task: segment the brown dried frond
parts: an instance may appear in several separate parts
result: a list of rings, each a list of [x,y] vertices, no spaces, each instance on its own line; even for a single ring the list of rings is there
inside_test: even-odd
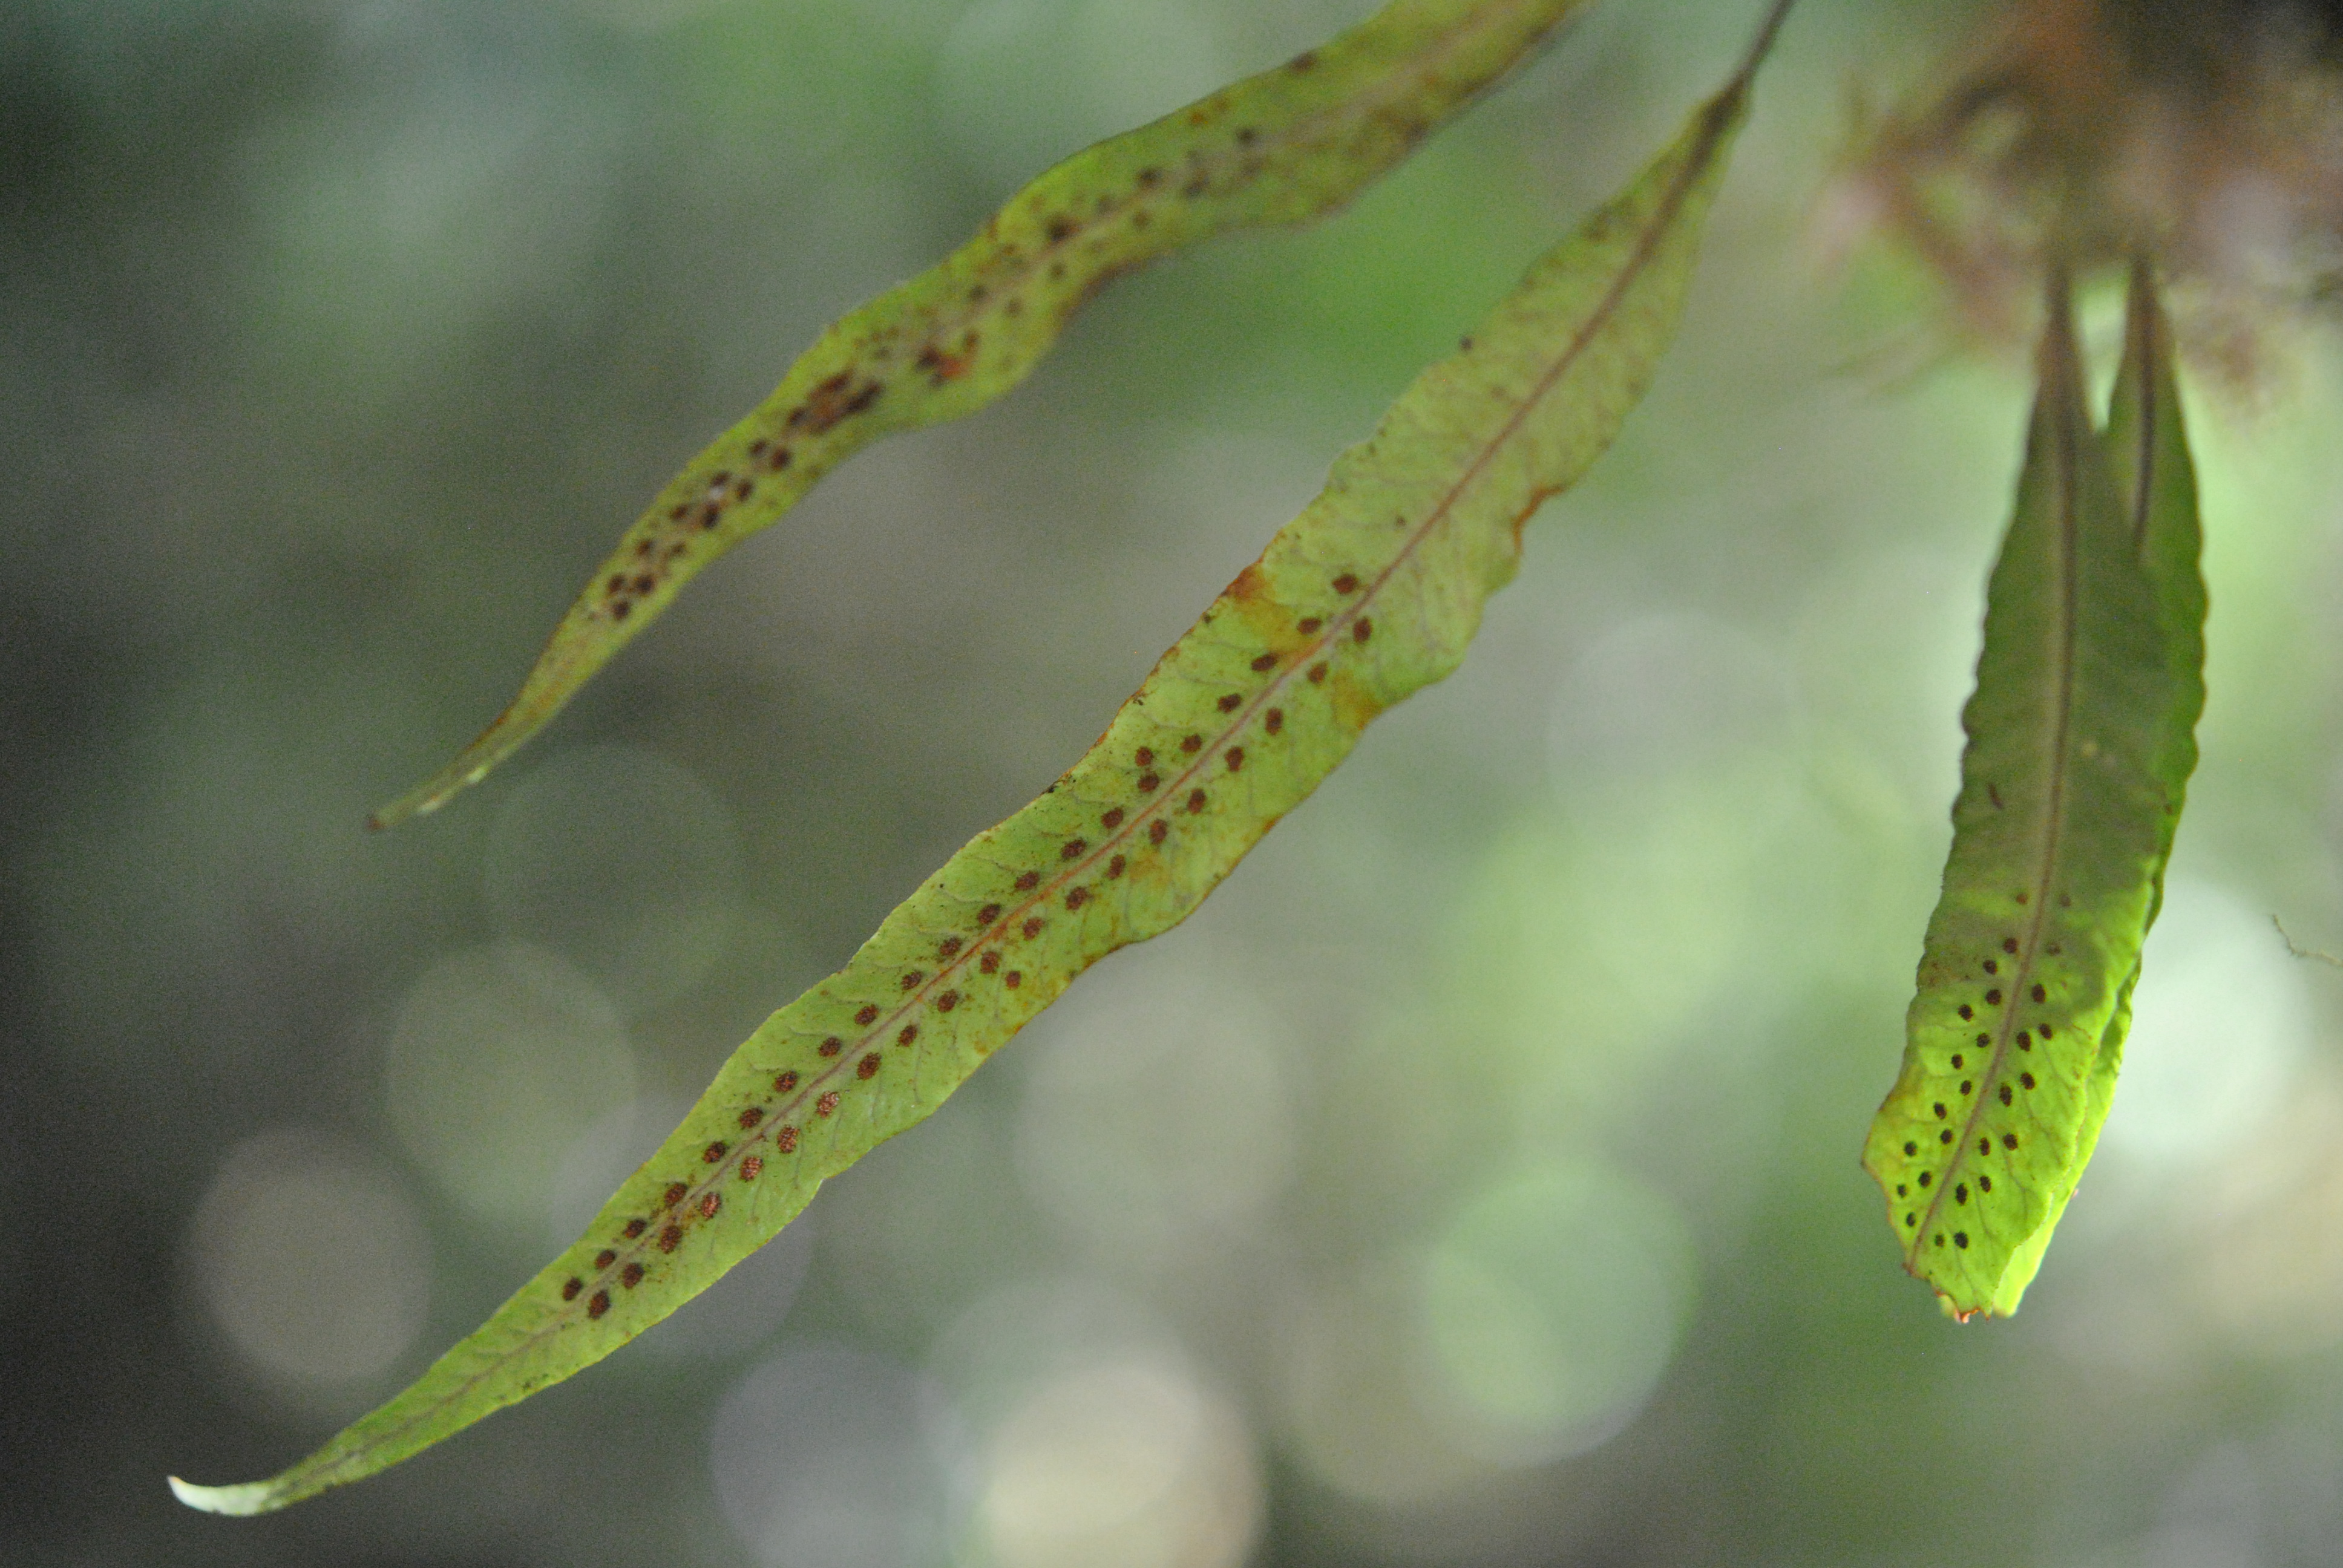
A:
[[[2343,293],[2343,0],[2010,0],[1930,78],[1937,86],[1868,126],[1835,205],[1901,238],[1946,284],[1969,328],[2004,341],[2024,337],[2040,269],[2055,256],[2079,271],[2146,251],[2197,300],[2195,348],[2245,373],[2261,322]]]

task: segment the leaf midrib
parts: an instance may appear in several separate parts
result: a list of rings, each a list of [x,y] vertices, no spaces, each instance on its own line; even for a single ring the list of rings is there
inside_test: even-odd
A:
[[[1910,1241],[1910,1261],[1922,1258],[1957,1180],[1972,1161],[1971,1139],[1984,1121],[1992,1092],[2007,1077],[2012,1036],[2034,979],[2064,840],[2064,817],[2076,680],[2078,603],[2079,454],[2076,437],[2071,335],[2061,338],[2061,366],[2056,380],[2056,467],[2058,586],[2055,700],[2038,868],[2030,890],[2030,909],[2016,970],[2010,978],[2008,1003],[2001,1010],[1992,1053],[1957,1135],[1954,1154]]]
[[[2153,507],[2159,426],[2164,415],[2158,397],[2157,339],[2161,322],[2153,309],[2147,314],[2139,330],[2144,340],[2139,352],[2134,355],[2137,379],[2135,394],[2137,410],[2135,435],[2138,448],[2134,458],[2135,490],[2132,498],[2132,544],[2136,555],[2144,553]]]

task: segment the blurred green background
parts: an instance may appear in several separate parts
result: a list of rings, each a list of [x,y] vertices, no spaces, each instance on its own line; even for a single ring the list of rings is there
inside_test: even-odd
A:
[[[1924,296],[1877,256],[1830,275],[1815,235],[1854,85],[1893,95],[1966,10],[1807,0],[1761,87],[1678,352],[1596,474],[1543,515],[1463,674],[1397,710],[1185,927],[1104,964],[934,1117],[834,1183],[781,1239],[638,1346],[382,1477],[257,1522],[189,1513],[162,1483],[271,1473],[403,1383],[563,1244],[763,1014],[837,964],[925,871],[1051,779],[1406,380],[1666,135],[1738,51],[1755,5],[1614,0],[1346,215],[1311,233],[1235,238],[1113,286],[1024,390],[973,420],[874,448],[703,580],[523,756],[438,816],[378,837],[360,824],[492,715],[589,568],[671,469],[756,400],[827,319],[941,255],[1043,164],[1357,20],[1367,0],[22,0],[0,12],[0,1561],[14,1564],[578,1564],[1231,1568],[1241,1563],[2317,1564],[2343,1558],[2343,975],[2288,957],[2275,930],[2343,949],[2341,383],[2316,337],[2261,408],[2201,408],[2214,613],[2206,748],[2104,1147],[2018,1319],[1956,1329],[1903,1272],[1857,1150],[1900,1052],[1902,1011],[1942,855],[1984,573],[2006,510],[2026,392],[2016,356],[1908,356]]]

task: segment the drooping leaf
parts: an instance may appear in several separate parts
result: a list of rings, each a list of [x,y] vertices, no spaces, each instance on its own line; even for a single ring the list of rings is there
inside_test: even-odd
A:
[[[684,583],[739,541],[780,519],[829,470],[876,437],[971,414],[1015,387],[1036,367],[1080,305],[1114,276],[1234,228],[1304,223],[1337,209],[1410,153],[1424,136],[1523,58],[1587,0],[1399,0],[1322,47],[1067,159],[1012,197],[968,244],[926,273],[870,301],[836,323],[793,365],[773,394],[684,467],[622,538],[561,621],[509,707],[441,771],[374,815],[377,828],[435,809],[486,773],[543,726],[605,662],[663,610]]]
[[[2201,538],[2196,477],[2180,412],[2170,326],[2157,297],[2152,272],[2144,261],[2132,269],[2127,304],[2126,346],[2113,390],[2106,438],[2115,480],[2126,508],[2138,557],[2154,587],[2163,627],[2163,648],[2177,696],[2167,719],[2158,771],[2168,779],[2172,796],[2164,826],[2164,847],[2167,857],[2185,786],[2197,758],[2195,727],[2204,704],[2204,626],[2208,604],[2201,570]]]
[[[2195,473],[2180,414],[2170,327],[2157,297],[2152,271],[2143,259],[2132,269],[2127,303],[2126,345],[2111,397],[2107,439],[2112,472],[2123,498],[2138,556],[2157,596],[2167,667],[2175,684],[2173,706],[2165,718],[2157,770],[2169,789],[2147,920],[2151,927],[2161,908],[2165,870],[2197,754],[2195,729],[2205,701],[2203,628],[2208,604],[2201,572],[2201,537]],[[2094,1064],[2091,1113],[2077,1154],[2077,1174],[2090,1155],[2111,1105],[2141,966],[2137,960],[2123,987]]]
[[[2174,388],[2168,335],[2145,273],[2135,278],[2128,345],[2107,437],[2091,424],[2062,278],[2054,281],[2026,461],[2013,519],[1991,578],[1976,689],[1963,715],[1968,739],[1942,896],[1927,930],[1901,1074],[1872,1127],[1864,1163],[1881,1185],[1906,1261],[1957,1316],[2015,1312],[2107,1115],[2134,985],[2195,753],[2193,728],[2202,704],[2202,595],[2194,488]]]
[[[1092,749],[1039,799],[969,843],[894,912],[847,967],[772,1016],[738,1051],[679,1128],[604,1209],[586,1235],[401,1394],[275,1479],[213,1489],[173,1482],[184,1502],[222,1513],[258,1513],[373,1473],[603,1357],[687,1301],[782,1228],[827,1178],[925,1116],[1086,968],[1120,947],[1162,932],[1190,913],[1268,829],[1314,789],[1383,709],[1456,668],[1491,593],[1514,575],[1522,525],[1544,498],[1577,480],[1644,391],[1680,317],[1702,224],[1745,107],[1747,66],[1631,185],[1538,266],[1456,354],[1426,368],[1364,443],[1340,457],[1323,491],[1166,654]]]

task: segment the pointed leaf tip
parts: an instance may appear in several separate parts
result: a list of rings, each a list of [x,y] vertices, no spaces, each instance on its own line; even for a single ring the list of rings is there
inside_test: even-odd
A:
[[[373,812],[367,819],[367,828],[379,832],[407,820],[433,813],[456,794],[484,778],[488,769],[485,766],[465,771],[452,768],[432,777],[417,787]]]
[[[179,1502],[192,1509],[226,1516],[250,1516],[267,1512],[279,1505],[275,1486],[266,1482],[208,1487],[189,1483],[174,1475],[167,1478],[171,1490]]]

